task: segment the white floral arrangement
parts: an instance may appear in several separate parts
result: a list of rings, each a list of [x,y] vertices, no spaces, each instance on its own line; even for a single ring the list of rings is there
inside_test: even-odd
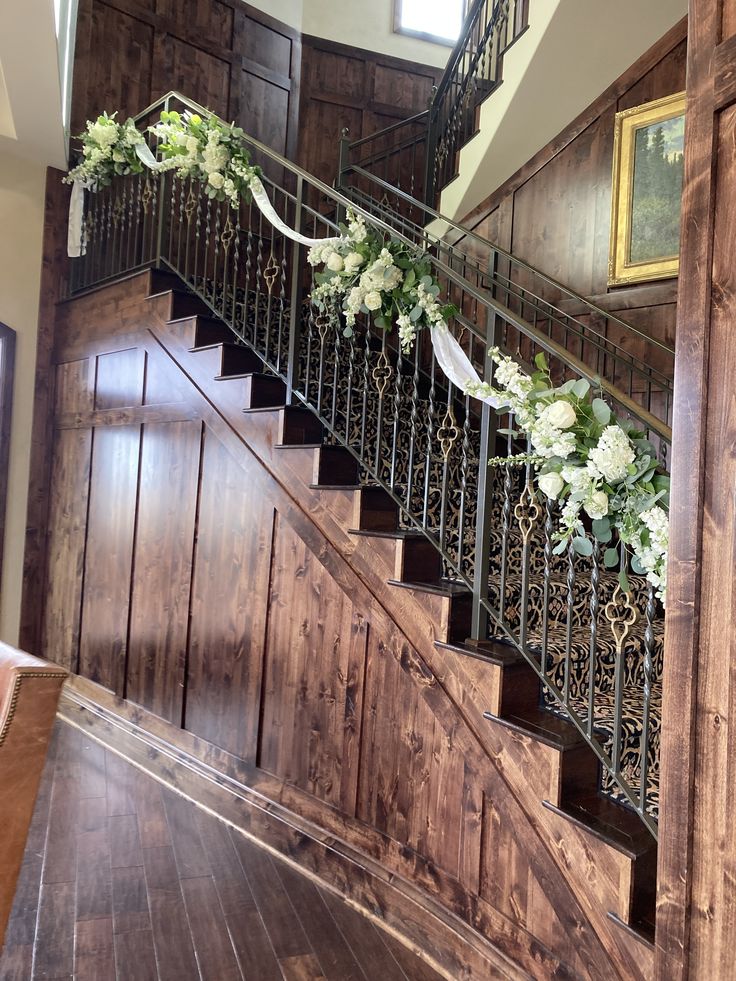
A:
[[[95,190],[109,185],[114,177],[142,173],[145,167],[155,172],[174,170],[179,178],[189,178],[202,183],[209,198],[228,202],[237,209],[242,198],[249,199],[251,181],[262,174],[259,167],[250,165],[250,155],[244,140],[244,131],[234,124],[225,124],[216,117],[208,115],[204,118],[191,112],[162,111],[159,122],[148,128],[157,141],[155,149],[159,159],[155,159],[148,149],[145,138],[131,118],[119,125],[113,115],[102,114],[96,121],[87,123],[85,133],[80,136],[83,159],[64,179],[68,184],[80,180],[88,188]]]
[[[620,565],[619,579],[623,590],[629,591],[626,556],[631,549],[631,569],[654,585],[663,604],[666,597],[667,559],[669,540],[669,477],[661,471],[653,444],[627,419],[618,419],[603,399],[593,396],[589,383],[582,378],[553,388],[544,354],[536,356],[537,371],[529,377],[512,359],[493,347],[489,352],[495,365],[494,387],[484,382],[468,385],[465,391],[475,397],[493,397],[500,400],[498,413],[512,412],[517,428],[527,436],[534,452],[489,460],[492,465],[532,463],[537,473],[537,487],[546,497],[562,504],[554,554],[562,554],[570,543],[577,554],[590,556],[594,547],[584,528],[583,515],[589,517],[594,538],[607,547],[603,557],[606,569]],[[615,533],[623,549],[610,545]],[[501,430],[514,437],[520,434],[514,430]]]
[[[157,170],[174,170],[180,179],[188,178],[201,182],[209,198],[228,202],[235,210],[239,207],[241,199],[249,200],[251,180],[261,175],[260,167],[250,165],[250,155],[244,141],[244,131],[233,123],[225,124],[212,114],[203,117],[188,111],[182,114],[175,111],[162,111],[159,122],[148,128],[157,140],[156,150],[161,158]]]
[[[311,300],[322,313],[342,312],[345,321],[344,334],[351,337],[358,313],[372,316],[374,324],[387,332],[396,322],[402,351],[410,352],[418,331],[425,327],[447,327],[447,321],[459,312],[454,305],[439,303],[440,286],[431,274],[431,263],[427,256],[402,241],[384,236],[379,230],[368,226],[361,215],[347,211],[347,225],[341,226],[342,237],[310,248],[307,259],[312,267],[323,265],[324,270],[313,275],[316,285],[311,294]]]
[[[85,132],[78,137],[82,144],[82,160],[64,179],[65,183],[82,182],[84,186],[96,189],[107,186],[112,182],[113,177],[142,173],[144,166],[136,148],[144,144],[144,137],[130,118],[119,124],[115,118],[116,112],[109,116],[104,112],[94,121],[87,121]]]

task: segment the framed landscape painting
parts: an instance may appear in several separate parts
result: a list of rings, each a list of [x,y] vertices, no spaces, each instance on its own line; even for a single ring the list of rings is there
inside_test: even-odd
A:
[[[673,277],[678,275],[681,202],[684,150],[685,96],[683,92],[618,113],[615,120],[611,232],[608,285],[618,285]]]

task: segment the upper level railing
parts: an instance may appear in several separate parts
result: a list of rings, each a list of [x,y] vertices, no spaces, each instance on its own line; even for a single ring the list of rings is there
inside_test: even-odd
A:
[[[455,176],[456,154],[476,131],[478,107],[501,81],[503,54],[527,28],[529,0],[475,0],[466,17],[461,35],[452,53],[427,110],[347,145],[350,161],[406,192],[412,197],[433,205],[439,192]]]
[[[568,716],[598,757],[612,793],[627,801],[656,834],[657,699],[661,661],[661,611],[651,586],[632,574],[628,608],[617,612],[614,594],[618,574],[603,565],[601,546],[592,538],[588,556],[569,547],[561,557],[552,550],[559,507],[537,492],[533,467],[486,466],[487,460],[520,448],[510,431],[501,436],[494,411],[458,389],[442,374],[428,331],[420,331],[410,355],[400,354],[395,336],[361,313],[352,334],[345,336],[339,312],[319,314],[307,299],[314,282],[303,246],[288,239],[251,203],[241,202],[238,210],[212,199],[192,180],[148,173],[114,180],[111,186],[88,198],[85,218],[86,254],[73,262],[71,290],[73,294],[131,270],[153,265],[171,270],[286,384],[290,400],[309,407],[321,421],[330,441],[347,448],[359,462],[363,479],[384,489],[397,504],[403,527],[425,537],[434,545],[443,576],[473,597],[473,639],[503,642],[525,659],[538,676],[548,706]],[[442,293],[460,310],[449,328],[483,379],[492,380],[488,346],[497,343],[526,363],[545,351],[554,381],[587,378],[621,417],[627,417],[662,447],[669,445],[670,431],[664,423],[606,377],[600,377],[552,332],[523,318],[527,307],[496,291],[455,262],[451,253],[428,241],[428,260]],[[308,204],[326,198],[335,214],[352,207],[381,234],[414,245],[417,231],[390,222],[388,213],[365,209],[253,139],[245,138],[252,151],[271,163],[270,173],[284,173],[283,184],[265,175],[263,182],[281,221],[311,238],[326,238],[336,233],[335,219]],[[204,114],[205,109],[172,92],[138,116],[141,129],[162,109],[185,108]],[[627,627],[625,643],[616,627],[624,616]]]

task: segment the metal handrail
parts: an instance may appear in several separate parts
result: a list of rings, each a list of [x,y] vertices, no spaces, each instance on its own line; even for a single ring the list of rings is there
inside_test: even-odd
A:
[[[440,222],[458,232],[460,237],[469,239],[487,248],[491,248],[503,259],[511,262],[565,295],[572,301],[581,305],[590,313],[599,315],[623,328],[629,334],[635,336],[674,357],[674,348],[648,335],[634,326],[596,305],[590,300],[509,252],[479,235],[471,229],[439,212],[435,209],[413,197],[398,187],[389,183],[357,165],[349,165],[343,173],[352,172],[373,182],[382,190],[399,197],[435,221]],[[424,233],[430,238],[434,237],[425,226]],[[594,328],[587,328],[593,332]]]
[[[629,397],[622,389],[591,372],[590,368],[560,345],[491,296],[460,276],[449,266],[433,256],[433,263],[449,280],[460,284],[466,294],[510,323],[536,346],[556,356],[582,377],[606,392],[611,399],[623,407],[647,429],[655,433],[667,442],[671,442],[671,428]],[[316,177],[253,137],[246,135],[247,143],[296,176],[306,180],[342,208],[354,210],[387,234],[415,248],[416,242],[336,189],[329,186]],[[197,114],[218,117],[212,111],[172,89],[132,118],[139,123],[160,108],[168,109],[174,99]],[[521,262],[513,256],[493,246],[499,254],[515,262]],[[415,201],[391,185],[385,185],[393,192],[409,200]],[[587,303],[583,298],[560,286],[572,298]],[[446,220],[439,213],[422,206],[440,220]],[[467,229],[468,234],[481,242],[485,241]],[[540,274],[548,282],[558,286],[550,277]],[[535,273],[532,267],[522,263],[523,267]],[[620,320],[621,325],[628,329],[629,325]],[[643,338],[647,335],[633,331]],[[599,310],[591,304],[590,308],[595,311]]]
[[[430,110],[426,109],[409,117],[399,120],[395,123],[381,129],[379,132],[381,136],[387,135],[399,128],[428,118]],[[351,150],[356,149],[369,142],[373,141],[377,134],[372,134],[352,142],[348,145]]]

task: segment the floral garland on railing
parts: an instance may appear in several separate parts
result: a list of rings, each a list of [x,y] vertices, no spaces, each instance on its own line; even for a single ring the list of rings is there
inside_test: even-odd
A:
[[[242,198],[249,199],[253,178],[262,176],[260,167],[250,165],[250,154],[244,143],[244,131],[233,124],[225,124],[212,114],[203,117],[191,112],[162,111],[159,122],[147,128],[157,141],[156,151],[160,159],[154,157],[132,118],[120,123],[105,113],[96,120],[87,123],[85,132],[79,136],[82,146],[83,161],[64,178],[67,183],[82,182],[84,186],[97,189],[109,185],[113,177],[142,173],[145,167],[156,172],[175,170],[178,177],[201,182],[209,198],[219,201],[228,201],[233,208],[238,208]]]
[[[325,265],[325,271],[315,273],[316,286],[311,293],[311,300],[321,312],[326,313],[341,309],[345,319],[344,336],[351,336],[359,312],[372,317],[375,326],[388,332],[396,322],[401,348],[406,354],[411,350],[418,330],[433,327],[447,331],[447,322],[459,312],[456,306],[439,302],[440,286],[432,274],[432,266],[428,257],[406,243],[386,236],[377,229],[368,227],[361,215],[347,211],[347,226],[340,225],[342,236],[339,241],[313,247],[307,256],[311,266]]]
[[[244,143],[244,131],[233,123],[225,124],[213,115],[202,116],[189,112],[163,111],[159,122],[148,129],[159,140],[156,148],[162,159],[157,170],[175,170],[178,178],[196,180],[203,184],[208,197],[220,201],[227,201],[237,210],[242,199],[249,201],[253,179],[261,176],[261,168],[250,165],[250,154]]]
[[[562,504],[554,554],[562,554],[570,543],[577,554],[591,556],[594,545],[586,535],[582,515],[591,519],[594,538],[607,547],[602,558],[607,569],[621,563],[619,577],[622,589],[629,590],[625,566],[618,549],[609,545],[616,531],[619,541],[633,552],[631,567],[635,573],[645,575],[664,603],[666,594],[668,542],[669,477],[660,471],[655,448],[629,420],[616,418],[610,407],[600,397],[594,397],[589,383],[585,379],[572,380],[553,388],[544,354],[536,357],[537,371],[529,377],[512,359],[493,347],[489,352],[495,364],[494,387],[484,382],[469,384],[465,391],[477,397],[493,396],[499,400],[498,413],[512,412],[519,430],[527,436],[534,452],[489,460],[490,465],[532,464],[537,472],[537,486],[546,497]],[[502,430],[506,435],[519,436],[515,430]]]
[[[143,173],[144,163],[139,153],[139,148],[146,144],[144,135],[138,130],[133,120],[129,118],[123,123],[118,123],[115,119],[116,112],[109,116],[104,112],[96,121],[87,121],[85,132],[78,137],[82,144],[83,159],[63,180],[67,183],[81,182],[84,186],[96,189],[109,186],[115,176]]]

